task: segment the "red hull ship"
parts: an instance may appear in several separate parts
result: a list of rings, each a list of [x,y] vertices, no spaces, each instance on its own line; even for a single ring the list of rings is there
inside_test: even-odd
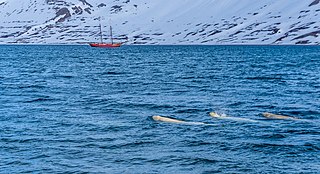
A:
[[[90,43],[88,44],[92,47],[109,48],[112,48],[119,47],[123,44],[121,43],[114,43],[113,40],[114,39],[112,35],[112,28],[110,25],[110,35],[111,43],[105,43],[103,42],[101,22],[99,26],[100,30],[100,41],[102,42],[98,43]]]
[[[89,45],[92,47],[98,47],[107,48],[120,47],[121,45],[121,43],[90,43]]]

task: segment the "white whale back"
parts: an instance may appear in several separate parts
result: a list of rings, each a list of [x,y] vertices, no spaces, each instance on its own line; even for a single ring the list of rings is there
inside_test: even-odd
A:
[[[298,120],[298,118],[289,116],[274,114],[266,112],[261,114],[263,115],[263,116],[270,119],[278,119],[289,120],[287,119],[292,120]]]
[[[200,122],[192,122],[184,121],[176,119],[166,117],[157,115],[153,116],[152,115],[152,119],[156,121],[163,122],[171,123],[182,124],[197,125],[207,125],[206,123]]]
[[[259,122],[259,121],[251,119],[243,118],[235,117],[231,117],[224,114],[219,114],[215,112],[210,112],[209,115],[214,118],[221,119],[223,119],[235,121],[250,122]]]

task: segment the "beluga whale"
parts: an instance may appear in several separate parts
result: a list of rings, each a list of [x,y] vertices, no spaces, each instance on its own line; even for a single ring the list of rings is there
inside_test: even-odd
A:
[[[206,123],[200,122],[192,122],[180,120],[172,118],[162,116],[156,115],[154,116],[152,116],[152,118],[154,121],[163,122],[170,123],[181,124],[196,125],[207,125]]]
[[[250,122],[259,122],[259,121],[251,119],[244,118],[234,117],[228,116],[224,114],[220,114],[216,112],[210,112],[209,115],[214,118],[218,119],[222,119],[234,121]]]
[[[263,115],[263,116],[269,119],[274,119],[289,120],[300,120],[300,119],[295,117],[282,115],[275,114],[267,112],[261,114]]]

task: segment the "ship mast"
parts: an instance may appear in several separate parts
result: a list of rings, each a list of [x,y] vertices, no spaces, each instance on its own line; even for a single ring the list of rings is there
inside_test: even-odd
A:
[[[100,38],[102,44],[103,42],[102,31],[101,20],[99,25],[100,33]]]
[[[99,17],[99,28],[100,34],[99,32],[100,36],[100,40],[102,44],[103,42],[102,29],[101,21],[101,17]]]
[[[113,39],[112,32],[112,28],[110,24],[110,34],[111,40],[111,44],[113,44]]]

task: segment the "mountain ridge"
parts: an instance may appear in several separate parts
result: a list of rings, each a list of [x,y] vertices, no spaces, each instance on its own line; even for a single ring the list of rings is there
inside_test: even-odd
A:
[[[98,41],[99,35],[99,18],[102,19],[104,38],[108,38],[108,25],[113,25],[115,37],[127,36],[129,39],[128,44],[201,44],[209,45],[224,44],[297,44],[320,45],[320,23],[319,19],[320,11],[320,0],[259,0],[255,1],[249,0],[200,0],[196,1],[188,0],[155,0],[151,1],[145,0],[111,0],[107,1],[91,0],[31,0],[21,2],[17,0],[0,0],[0,44],[16,43],[49,44],[78,44]]]

